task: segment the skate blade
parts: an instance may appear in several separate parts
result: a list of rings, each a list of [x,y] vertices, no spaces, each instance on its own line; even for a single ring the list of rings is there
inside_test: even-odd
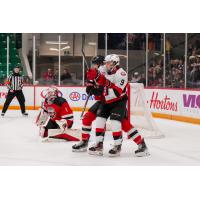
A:
[[[55,138],[47,137],[40,137],[40,141],[43,143],[53,142],[58,141],[62,141],[60,140],[64,141],[65,140]]]
[[[141,152],[134,155],[137,157],[145,157],[150,156],[150,153],[147,151],[143,152]]]
[[[49,142],[49,138],[47,137],[43,138],[41,137],[40,139],[42,143],[44,143]]]
[[[109,157],[119,157],[120,155],[120,153],[116,153],[118,154],[109,154]]]
[[[88,154],[93,155],[99,156],[103,156],[103,152],[101,151],[94,151],[96,152],[92,151],[88,151]]]
[[[72,149],[72,152],[86,152],[87,150],[87,148],[84,148],[80,149]]]

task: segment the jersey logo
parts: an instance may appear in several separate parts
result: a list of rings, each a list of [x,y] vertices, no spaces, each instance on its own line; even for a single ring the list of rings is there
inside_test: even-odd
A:
[[[0,100],[2,98],[6,98],[7,97],[7,93],[5,92],[0,92]]]
[[[121,74],[122,76],[126,76],[126,72],[123,72],[122,70]]]

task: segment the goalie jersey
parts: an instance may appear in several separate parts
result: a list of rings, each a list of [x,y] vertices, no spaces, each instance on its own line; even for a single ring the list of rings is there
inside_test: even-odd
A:
[[[44,102],[42,108],[43,108],[45,112],[47,112],[53,122],[54,121],[64,119],[68,120],[67,121],[68,127],[72,126],[73,122],[73,112],[70,107],[68,103],[65,98],[60,97],[56,97],[52,103],[53,104],[48,104],[46,100]]]

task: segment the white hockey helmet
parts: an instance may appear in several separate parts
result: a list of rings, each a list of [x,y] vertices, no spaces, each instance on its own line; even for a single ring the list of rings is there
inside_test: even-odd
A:
[[[113,67],[116,66],[118,66],[120,63],[120,59],[118,55],[114,54],[109,54],[111,55],[107,55],[105,58],[104,64],[105,63],[111,62]]]
[[[53,86],[54,87],[49,87],[46,92],[45,98],[46,98],[48,103],[52,103],[54,99],[58,96],[58,89],[57,88]]]

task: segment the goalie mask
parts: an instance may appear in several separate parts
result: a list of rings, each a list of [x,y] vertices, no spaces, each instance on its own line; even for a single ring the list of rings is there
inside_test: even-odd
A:
[[[55,87],[51,87],[47,89],[47,92],[45,96],[46,99],[48,104],[52,104],[55,99],[58,95],[58,89]]]
[[[104,62],[108,71],[112,73],[113,69],[114,70],[119,66],[120,60],[119,56],[115,54],[109,54],[111,55],[107,55],[105,58],[105,61]]]

